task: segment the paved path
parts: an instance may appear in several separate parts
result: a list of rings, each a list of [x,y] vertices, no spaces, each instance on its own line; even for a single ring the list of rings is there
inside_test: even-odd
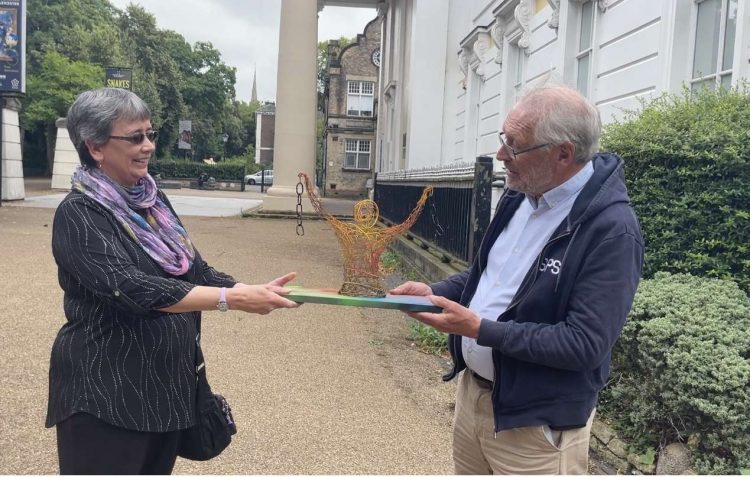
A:
[[[222,217],[238,216],[244,211],[253,211],[261,208],[265,194],[260,191],[260,186],[247,186],[245,191],[215,190],[211,191],[185,188],[164,190],[179,216],[199,216]],[[25,200],[2,202],[3,206],[55,208],[67,193],[59,190],[50,190],[51,178],[31,178],[25,180],[25,188],[26,196]],[[323,207],[329,212],[335,215],[352,215],[356,200],[333,197],[322,198]]]
[[[181,216],[227,217],[240,215],[243,210],[254,210],[262,205],[262,200],[257,199],[205,197],[186,196],[168,193],[169,198],[176,212]],[[10,206],[42,208],[56,208],[60,201],[65,197],[66,193],[53,193],[46,195],[33,196],[21,201],[8,202],[3,204]]]
[[[203,463],[178,460],[175,473],[187,474],[451,474],[450,428],[455,385],[440,382],[446,365],[443,360],[418,352],[407,339],[408,319],[399,312],[309,304],[294,310],[282,310],[263,317],[235,312],[205,314],[204,335],[210,384],[230,399],[240,429],[229,449],[217,459]],[[3,204],[0,210],[0,357],[0,474],[48,474],[57,472],[54,429],[45,429],[49,352],[56,333],[63,322],[62,298],[50,249],[53,209]],[[299,273],[297,284],[314,287],[334,287],[341,279],[340,252],[332,231],[323,220],[306,222],[304,238],[295,235],[293,220],[196,217],[182,217],[201,254],[213,265],[248,283],[262,283],[293,269]],[[30,191],[28,197],[49,196],[49,190]]]

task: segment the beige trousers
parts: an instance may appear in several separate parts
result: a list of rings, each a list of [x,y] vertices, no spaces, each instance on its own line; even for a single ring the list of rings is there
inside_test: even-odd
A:
[[[456,474],[586,474],[588,465],[589,438],[594,415],[593,411],[585,428],[562,431],[545,432],[545,426],[536,426],[512,429],[495,433],[491,400],[491,390],[489,385],[478,380],[467,369],[460,378],[457,394],[453,433],[453,455]]]

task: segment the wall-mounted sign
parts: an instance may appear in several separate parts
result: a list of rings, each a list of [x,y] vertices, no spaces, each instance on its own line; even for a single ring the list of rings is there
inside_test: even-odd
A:
[[[106,69],[105,87],[118,88],[132,90],[132,69],[122,68],[110,67]]]
[[[26,0],[1,0],[0,5],[0,92],[25,92],[25,80],[26,66],[25,62],[26,30]]]

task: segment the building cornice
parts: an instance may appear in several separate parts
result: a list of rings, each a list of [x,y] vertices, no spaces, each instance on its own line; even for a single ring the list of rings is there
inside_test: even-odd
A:
[[[469,66],[483,81],[485,78],[485,66],[487,53],[492,45],[488,26],[476,26],[460,43],[461,49],[459,52],[459,57],[464,53],[464,58],[459,58],[459,64],[466,61],[467,67],[462,67],[465,77],[468,71]]]
[[[501,45],[506,37],[519,37],[518,44],[519,49],[523,50],[528,53],[531,33],[530,28],[531,20],[534,10],[534,0],[509,0],[503,2],[493,9],[492,13],[495,18],[493,25],[493,34],[492,38],[496,46]]]
[[[398,80],[390,80],[385,86],[382,91],[386,99],[391,99],[395,97],[396,92],[398,84]]]
[[[459,68],[463,75],[462,84],[463,89],[466,90],[466,80],[468,72],[468,67],[470,58],[473,53],[469,47],[462,47],[458,52],[458,64]]]
[[[560,0],[547,0],[547,2],[552,9],[552,13],[548,21],[547,26],[553,29],[558,29],[559,25],[559,18]]]
[[[559,13],[561,0],[546,0],[552,10],[552,13],[547,23],[548,27],[557,30],[559,27]],[[616,0],[594,0],[602,13],[604,13]],[[588,0],[569,0],[573,3],[581,4]],[[702,0],[693,0],[696,1],[704,1]]]
[[[495,22],[492,26],[491,31],[491,37],[494,44],[496,48],[496,54],[494,60],[500,67],[502,71],[502,57],[503,53],[504,37],[507,27],[505,22],[502,18],[496,17]]]
[[[530,29],[531,19],[533,15],[533,11],[534,5],[532,4],[532,0],[521,0],[514,10],[514,16],[518,23],[521,29],[521,36],[518,42],[518,47],[521,49],[528,49],[530,45],[531,32]]]

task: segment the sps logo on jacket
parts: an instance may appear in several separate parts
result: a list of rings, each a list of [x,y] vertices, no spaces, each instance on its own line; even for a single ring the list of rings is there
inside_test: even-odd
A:
[[[558,275],[561,269],[561,261],[557,259],[551,258],[543,258],[540,264],[539,271],[543,273],[547,271],[551,272],[554,275]]]

